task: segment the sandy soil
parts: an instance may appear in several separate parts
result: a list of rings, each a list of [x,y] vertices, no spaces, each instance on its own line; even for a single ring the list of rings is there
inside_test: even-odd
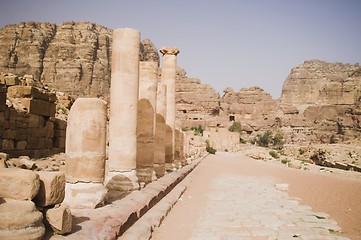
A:
[[[192,230],[199,215],[199,210],[205,201],[208,187],[207,183],[212,176],[226,172],[258,177],[267,178],[276,183],[289,183],[289,189],[288,193],[290,197],[295,197],[303,204],[310,205],[314,211],[328,213],[332,219],[336,220],[339,225],[342,229],[344,235],[353,239],[361,239],[361,180],[359,175],[356,176],[347,174],[335,174],[328,172],[321,172],[314,168],[308,171],[289,168],[285,165],[277,161],[258,161],[246,156],[243,154],[221,153],[217,153],[216,156],[207,157],[195,170],[191,184],[183,196],[183,200],[191,198],[191,201],[179,201],[172,210],[159,229],[155,231],[153,239],[187,239],[191,236]],[[216,161],[220,162],[222,158],[233,159],[220,164],[207,164],[207,161]]]

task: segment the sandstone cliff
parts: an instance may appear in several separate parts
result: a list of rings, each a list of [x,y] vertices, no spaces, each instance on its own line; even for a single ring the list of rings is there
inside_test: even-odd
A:
[[[280,101],[280,105],[286,115],[281,116],[282,122],[283,130],[287,132],[287,127],[291,133],[291,138],[295,139],[320,141],[324,143],[342,141],[359,138],[361,135],[361,68],[357,65],[337,63],[329,63],[317,60],[310,60],[292,69],[284,84]]]
[[[226,89],[223,98],[210,86],[202,84],[199,79],[187,77],[185,72],[182,68],[177,68],[176,91],[177,126],[182,127],[198,126],[229,127],[233,121],[241,122],[243,131],[252,136],[266,130],[282,131],[290,141],[319,141],[324,142],[348,140],[357,138],[361,136],[361,67],[356,65],[337,63],[329,63],[317,60],[310,60],[292,69],[283,86],[281,99],[273,100],[271,96],[258,87],[253,87],[236,92],[231,89]],[[112,31],[96,24],[84,22],[79,23],[69,22],[58,25],[49,23],[28,22],[15,25],[8,25],[0,30],[0,72],[12,73],[24,78],[24,82],[31,78],[34,85],[46,85],[73,97],[84,96],[108,96],[110,86],[111,54]],[[154,61],[159,63],[159,53],[151,41],[147,39],[142,41],[140,56],[141,61]]]
[[[205,126],[206,122],[213,121],[214,117],[218,116],[220,109],[219,105],[220,97],[218,93],[209,85],[201,84],[201,80],[194,78],[188,78],[185,73],[184,69],[178,67],[177,71],[176,84],[176,96],[177,126],[182,127],[188,127],[201,125]]]
[[[329,63],[317,60],[310,60],[292,69],[284,83],[282,91],[281,100],[281,104],[290,104],[302,106],[309,105],[354,105],[358,102],[361,95],[361,68],[357,65],[337,63]]]
[[[110,84],[112,31],[97,24],[85,22],[67,22],[59,25],[48,23],[27,22],[14,25],[8,25],[0,30],[0,71],[12,73],[18,75],[31,74],[37,80],[50,87],[69,94],[73,96],[91,96],[108,95]],[[144,61],[157,61],[159,64],[159,56],[156,49],[150,40],[142,40],[140,58]]]
[[[251,131],[263,129],[268,129],[274,127],[278,124],[275,115],[281,113],[281,110],[276,101],[272,99],[271,95],[267,93],[262,89],[258,87],[253,87],[249,88],[243,88],[238,92],[233,91],[230,87],[224,90],[224,95],[221,100],[221,108],[224,114],[228,116],[231,115],[235,121],[241,121],[243,126],[243,130]]]

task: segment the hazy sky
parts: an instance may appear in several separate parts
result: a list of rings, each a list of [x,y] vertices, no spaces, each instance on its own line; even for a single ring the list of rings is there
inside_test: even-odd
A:
[[[140,29],[142,39],[147,38],[151,39],[158,49],[167,46],[175,46],[180,48],[181,52],[178,56],[178,65],[185,69],[188,76],[201,79],[202,83],[209,83],[222,94],[225,87],[231,87],[236,91],[244,87],[259,86],[276,98],[280,96],[283,83],[291,69],[309,59],[318,59],[330,62],[361,63],[361,0],[221,0],[111,0],[0,0],[0,27],[13,23],[24,21],[44,21],[54,23],[62,23],[66,21],[88,21],[97,23],[111,29],[126,27]]]

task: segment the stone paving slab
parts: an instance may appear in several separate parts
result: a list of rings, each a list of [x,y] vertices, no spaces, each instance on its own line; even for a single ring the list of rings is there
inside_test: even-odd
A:
[[[286,239],[299,239],[303,240],[310,239],[334,239],[343,240],[350,239],[338,235],[340,228],[333,219],[329,219],[327,214],[323,213],[313,212],[310,206],[301,205],[297,200],[290,198],[287,194],[287,186],[283,185],[281,189],[270,181],[265,179],[246,176],[226,175],[222,175],[212,181],[207,200],[202,211],[203,213],[192,234],[191,240],[206,240],[259,239],[277,240]]]

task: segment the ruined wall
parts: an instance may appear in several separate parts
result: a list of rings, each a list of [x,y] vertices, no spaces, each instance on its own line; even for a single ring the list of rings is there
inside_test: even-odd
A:
[[[10,157],[27,156],[34,158],[44,157],[56,153],[63,152],[65,147],[65,138],[66,122],[55,118],[56,105],[55,107],[56,96],[52,93],[46,93],[37,88],[29,86],[13,86],[0,84],[0,151],[8,153]]]

